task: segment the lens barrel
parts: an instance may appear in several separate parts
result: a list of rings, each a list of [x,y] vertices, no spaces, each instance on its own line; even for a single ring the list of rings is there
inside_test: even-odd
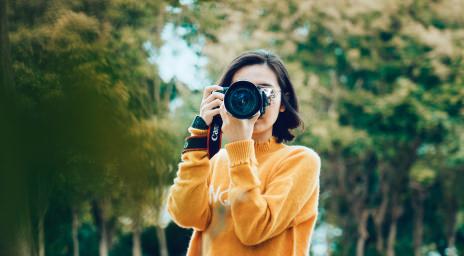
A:
[[[239,119],[248,119],[255,115],[259,111],[265,112],[264,111],[263,97],[260,90],[252,83],[248,81],[239,81],[234,83],[226,89],[224,100],[225,107],[227,111],[235,117]]]

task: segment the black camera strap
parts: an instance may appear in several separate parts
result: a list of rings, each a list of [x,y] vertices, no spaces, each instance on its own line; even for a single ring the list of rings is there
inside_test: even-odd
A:
[[[222,120],[220,116],[221,115],[216,115],[215,117],[214,115],[211,125],[209,126],[208,133],[208,137],[207,144],[208,154],[210,159],[219,151],[221,147],[222,133],[221,129],[222,125]]]

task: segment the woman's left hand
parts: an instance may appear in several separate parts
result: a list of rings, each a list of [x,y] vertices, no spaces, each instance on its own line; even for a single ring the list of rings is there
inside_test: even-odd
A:
[[[232,116],[225,108],[224,103],[222,103],[220,107],[220,115],[223,121],[222,128],[223,134],[230,143],[235,141],[251,139],[252,137],[254,125],[259,117],[260,115],[259,111],[250,119],[238,119]]]

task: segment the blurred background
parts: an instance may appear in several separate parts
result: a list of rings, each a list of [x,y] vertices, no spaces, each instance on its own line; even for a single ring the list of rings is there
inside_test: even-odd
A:
[[[305,124],[294,143],[311,147],[322,156],[320,214],[312,242],[311,255],[441,255],[456,256],[464,253],[464,0],[402,0],[378,1],[360,0],[290,1],[104,0],[2,0],[0,28],[1,52],[0,122],[0,255],[112,255],[185,255],[191,232],[172,223],[165,209],[166,193],[175,176],[187,128],[198,111],[202,89],[216,81],[229,62],[242,51],[259,48],[268,49],[280,55],[287,65],[299,97],[301,114]]]

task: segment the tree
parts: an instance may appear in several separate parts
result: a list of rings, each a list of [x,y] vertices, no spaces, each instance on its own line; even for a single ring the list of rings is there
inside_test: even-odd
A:
[[[48,250],[45,245],[47,233],[43,223],[50,205],[65,202],[74,213],[74,222],[79,221],[78,208],[87,203],[93,202],[94,215],[100,235],[100,255],[107,255],[113,242],[112,235],[115,230],[116,219],[121,212],[124,184],[129,178],[136,159],[133,149],[142,147],[147,139],[134,136],[132,130],[146,119],[153,118],[154,114],[163,116],[168,104],[157,100],[167,96],[168,101],[173,90],[163,90],[168,84],[161,83],[156,70],[147,60],[148,55],[142,44],[149,40],[158,45],[160,31],[164,23],[164,2],[136,1],[79,1],[69,2],[57,1],[39,1],[32,4],[24,0],[11,3],[12,11],[8,13],[9,19],[14,21],[8,30],[12,43],[12,70],[15,75],[14,93],[18,95],[18,113],[12,113],[18,119],[22,137],[19,143],[24,150],[21,154],[25,164],[24,188],[30,201],[21,211],[28,214],[23,218],[31,220],[32,238],[23,240],[33,246],[25,254],[42,255]],[[169,162],[172,156],[160,154],[150,158],[162,162]],[[78,250],[78,225],[74,225],[74,248]],[[162,141],[169,147],[176,141]],[[158,170],[169,174],[170,168]],[[143,171],[150,171],[146,162]],[[60,192],[61,197],[54,196],[55,192]]]

